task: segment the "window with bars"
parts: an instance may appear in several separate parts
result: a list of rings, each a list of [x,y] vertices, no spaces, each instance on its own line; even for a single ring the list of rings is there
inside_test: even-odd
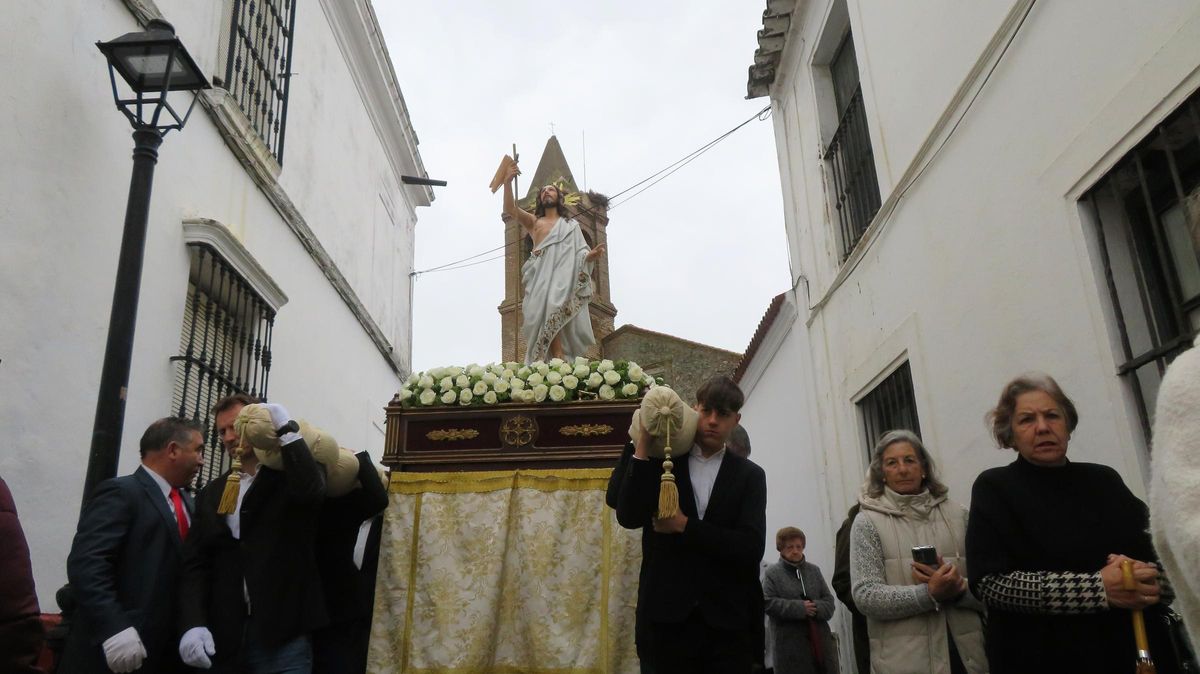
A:
[[[920,428],[910,366],[907,360],[858,402],[864,422],[864,437],[868,464],[875,445],[883,434],[891,430],[907,429],[920,436]]]
[[[229,0],[230,15],[223,87],[231,94],[278,162],[282,165],[291,69],[296,0]]]
[[[271,364],[271,340],[273,332],[274,312],[253,289],[214,249],[204,244],[189,244],[191,262],[180,342],[180,354],[170,358],[176,368],[172,414],[199,422],[205,430],[206,458],[202,471],[196,476],[195,489],[200,488],[228,468],[228,459],[213,428],[212,406],[223,397],[235,393],[243,393],[266,400]]]
[[[880,207],[881,200],[852,36],[848,32],[829,66],[834,98],[839,119],[838,126],[822,157],[828,165],[833,199],[832,207],[837,214],[842,261],[849,257]]]
[[[1149,441],[1153,421],[1152,415],[1161,377],[1174,357],[1188,348],[1200,328],[1200,92],[1195,93],[1132,150],[1084,197],[1084,206],[1094,214],[1101,261],[1119,334],[1120,348],[1118,375],[1127,382],[1135,399],[1144,436]]]

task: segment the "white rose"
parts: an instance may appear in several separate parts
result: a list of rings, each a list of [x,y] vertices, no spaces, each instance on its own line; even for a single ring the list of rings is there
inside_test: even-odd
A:
[[[439,383],[439,388],[442,392],[447,391],[454,389],[454,384],[452,378],[448,376],[443,377]]]
[[[567,375],[562,378],[562,384],[565,388],[569,390],[576,390],[579,384],[579,380],[576,376],[572,375]]]
[[[544,380],[544,376],[536,372],[534,372],[526,379],[527,383],[530,387],[536,387],[542,384]]]
[[[544,401],[548,393],[548,386],[541,384],[534,387],[532,390],[534,401],[539,402],[539,403]]]
[[[639,382],[642,380],[644,373],[641,367],[634,363],[630,363],[627,371],[628,379],[632,382]]]
[[[501,376],[504,370],[504,366],[500,364],[490,364],[486,367],[490,372],[497,376]]]
[[[562,379],[562,375],[557,371],[551,371],[545,376],[545,381],[550,385],[555,385],[560,383]]]
[[[526,379],[530,374],[533,370],[528,366],[522,366],[516,371],[516,376],[522,379]]]
[[[413,391],[408,388],[403,388],[398,392],[398,396],[401,402],[405,402],[412,398]]]
[[[534,391],[527,389],[521,392],[522,394],[521,401],[525,403],[531,403],[535,401],[535,396]]]
[[[556,369],[561,365],[565,363],[562,359],[555,357],[548,362],[548,366]]]
[[[428,389],[433,387],[434,383],[434,378],[427,374],[420,377],[418,382],[418,386],[424,389]]]
[[[488,384],[481,380],[481,381],[476,382],[472,389],[473,394],[479,396],[484,395],[489,389]]]
[[[603,373],[603,377],[606,384],[611,385],[615,385],[621,381],[620,373],[615,370],[608,370]]]
[[[564,375],[569,374],[573,372],[573,368],[571,364],[567,363],[564,363],[557,367],[558,374]]]
[[[454,383],[457,387],[462,388],[466,388],[470,386],[470,378],[464,374],[460,374],[455,378]]]
[[[514,369],[510,368],[505,368],[499,375],[501,379],[508,380],[512,379],[515,375]]]
[[[536,372],[540,374],[544,377],[548,373],[550,369],[549,365],[542,363],[538,363],[534,368]]]
[[[590,371],[589,367],[585,364],[586,365],[576,365],[573,371],[573,375],[577,378],[584,379],[589,375]]]
[[[579,356],[574,359],[574,363],[575,367],[590,367],[590,360],[583,356]]]
[[[523,390],[526,386],[526,384],[523,380],[519,379],[512,379],[510,383],[511,387],[514,392]]]
[[[410,387],[415,385],[419,380],[419,373],[414,372],[409,375],[406,381],[406,385]]]
[[[497,375],[490,371],[483,373],[481,381],[490,386],[495,384],[498,379]]]
[[[433,404],[437,397],[435,392],[431,389],[425,389],[420,395],[419,399],[422,405],[428,406]]]
[[[459,405],[467,405],[471,402],[474,396],[470,388],[465,388],[459,392]]]
[[[447,405],[452,404],[456,401],[457,395],[453,389],[443,392],[440,399],[442,403]]]
[[[435,367],[425,372],[424,374],[431,377],[435,380],[439,379],[446,374],[443,372],[444,368],[439,367]]]
[[[614,369],[613,361],[608,359],[604,359],[599,363],[597,367],[597,371],[603,373]]]
[[[638,394],[639,388],[637,384],[633,383],[628,383],[623,386],[621,390],[622,394],[626,397],[633,397]]]
[[[508,391],[510,387],[508,383],[503,380],[497,380],[494,384],[494,389],[496,393],[504,393]]]
[[[469,367],[467,371],[470,377],[479,377],[483,375],[485,371],[484,368],[476,364]]]
[[[549,396],[552,401],[558,402],[564,400],[566,396],[566,389],[559,385],[555,385],[549,388]]]
[[[492,405],[497,403],[497,396],[496,392],[492,391],[488,391],[484,394],[483,399],[486,404]]]
[[[604,378],[599,372],[592,372],[587,379],[587,386],[591,389],[596,389],[604,383]]]
[[[464,370],[460,367],[455,366],[447,368],[445,374],[452,377],[456,377],[462,374]]]
[[[599,397],[604,400],[611,400],[615,398],[615,390],[609,385],[605,384],[600,387],[599,392]]]

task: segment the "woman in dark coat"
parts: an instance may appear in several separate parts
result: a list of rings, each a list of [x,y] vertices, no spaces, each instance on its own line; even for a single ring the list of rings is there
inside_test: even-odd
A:
[[[774,673],[779,674],[832,674],[837,670],[830,664],[836,662],[829,623],[834,611],[834,598],[819,569],[804,558],[806,539],[802,531],[794,527],[785,527],[776,534],[776,546],[781,555],[779,561],[767,569],[763,582],[763,593],[766,613],[769,617],[773,638]]]
[[[1160,597],[1159,575],[1149,534],[1147,509],[1113,469],[1102,465],[1067,461],[1067,446],[1079,419],[1075,407],[1051,376],[1035,372],[1017,378],[1005,385],[998,404],[988,415],[997,444],[1017,451],[1014,463],[985,471],[976,479],[973,489],[966,544],[972,591],[987,604],[986,646],[992,674],[1086,672],[1090,674],[1127,674],[1134,670],[1135,649],[1129,609],[1146,609],[1152,652],[1165,656],[1170,648],[1156,612]],[[1122,589],[1121,560],[1135,559],[1136,590]],[[1176,671],[1164,657],[1157,660],[1159,674]]]

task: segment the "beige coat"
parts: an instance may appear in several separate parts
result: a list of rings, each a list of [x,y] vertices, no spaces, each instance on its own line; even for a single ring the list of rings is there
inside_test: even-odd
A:
[[[859,535],[859,541],[852,540],[852,549],[863,556],[851,568],[860,572],[852,579],[856,604],[867,617],[871,648],[872,671],[876,674],[950,674],[947,626],[967,671],[973,674],[987,674],[988,667],[984,646],[981,618],[984,608],[968,591],[958,601],[937,606],[924,588],[917,589],[911,575],[912,546],[933,544],[945,561],[956,565],[963,576],[967,576],[965,549],[966,509],[943,496],[935,497],[927,492],[906,497],[886,489],[881,497],[860,496],[862,508],[855,526]],[[862,571],[882,566],[883,578],[877,578],[877,572]],[[876,541],[870,540],[873,531]]]

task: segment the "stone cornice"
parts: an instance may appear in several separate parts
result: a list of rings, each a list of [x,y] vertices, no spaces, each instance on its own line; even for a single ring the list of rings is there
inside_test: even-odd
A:
[[[218,221],[206,218],[183,219],[184,240],[189,244],[203,244],[211,247],[244,278],[259,296],[275,313],[288,302],[288,297],[242,243],[236,239],[226,226]]]
[[[402,175],[427,176],[417,147],[419,142],[412,125],[375,13],[368,0],[319,0],[374,127],[397,179]],[[412,204],[428,207],[435,197],[430,186],[402,185]]]

